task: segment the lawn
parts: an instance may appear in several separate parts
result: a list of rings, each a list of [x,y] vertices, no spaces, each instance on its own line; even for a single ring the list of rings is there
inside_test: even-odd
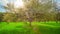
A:
[[[29,23],[25,24],[27,23],[21,22],[10,22],[9,24],[6,22],[1,22],[0,25],[0,34],[60,34],[60,23],[52,22],[32,22],[32,26],[29,26]]]

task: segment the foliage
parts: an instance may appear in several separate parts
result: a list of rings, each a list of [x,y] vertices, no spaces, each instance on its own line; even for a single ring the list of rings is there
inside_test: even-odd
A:
[[[3,17],[3,21],[10,21],[8,22],[14,21],[12,22],[17,21],[15,22],[24,21],[30,21],[28,22],[37,21],[56,21],[57,17],[56,18],[57,13],[56,15],[57,12],[54,10],[56,10],[54,4],[52,4],[52,0],[46,0],[49,2],[44,1],[42,2],[47,2],[42,4],[43,3],[39,2],[39,0],[29,0],[29,2],[26,2],[26,0],[24,0],[25,4],[25,7],[23,8],[19,8],[21,7],[18,8],[16,8],[15,9],[14,4],[9,3],[5,6],[4,7],[6,10],[7,15],[6,13]],[[55,2],[54,1],[54,3],[55,3]],[[59,20],[60,20],[60,19],[59,18]]]
[[[4,21],[3,20],[3,17],[4,13],[0,12],[0,22]]]

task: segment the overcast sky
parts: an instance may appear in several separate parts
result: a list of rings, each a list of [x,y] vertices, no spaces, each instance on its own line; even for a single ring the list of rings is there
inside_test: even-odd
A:
[[[0,11],[5,11],[4,8],[2,6],[5,5],[6,3],[13,2],[14,0],[8,0],[8,1],[5,0],[0,0]],[[60,6],[60,0],[57,0],[58,5]],[[8,1],[10,1],[8,2]]]

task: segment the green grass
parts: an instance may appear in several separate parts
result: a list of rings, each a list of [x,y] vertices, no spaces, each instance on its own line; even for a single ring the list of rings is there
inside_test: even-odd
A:
[[[8,24],[5,22],[1,22],[0,25],[0,34],[60,34],[60,23],[52,22],[32,22],[32,26],[30,28],[29,23],[27,24],[26,24],[23,22],[11,22]],[[32,29],[36,28],[35,29],[35,30]],[[35,32],[36,30],[37,32],[38,33]]]
[[[36,23],[33,24],[38,26],[36,27],[38,27],[40,32],[42,33],[40,34],[60,34],[60,23],[52,22],[39,22],[41,23],[36,22]]]

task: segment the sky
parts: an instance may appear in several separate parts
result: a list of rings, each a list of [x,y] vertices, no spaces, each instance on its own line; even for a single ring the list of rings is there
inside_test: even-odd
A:
[[[6,3],[12,2],[16,0],[8,0],[8,1],[5,0],[3,1],[3,0],[0,0],[0,11],[3,12],[6,10],[2,7],[7,4]],[[60,6],[60,0],[57,0],[58,6]],[[8,1],[9,1],[9,2]]]
[[[60,2],[60,0],[57,0],[57,2]]]
[[[4,12],[6,10],[2,7],[8,3],[14,1],[14,0],[8,0],[8,1],[5,0],[0,0],[0,12]],[[8,2],[9,1],[9,2]]]

